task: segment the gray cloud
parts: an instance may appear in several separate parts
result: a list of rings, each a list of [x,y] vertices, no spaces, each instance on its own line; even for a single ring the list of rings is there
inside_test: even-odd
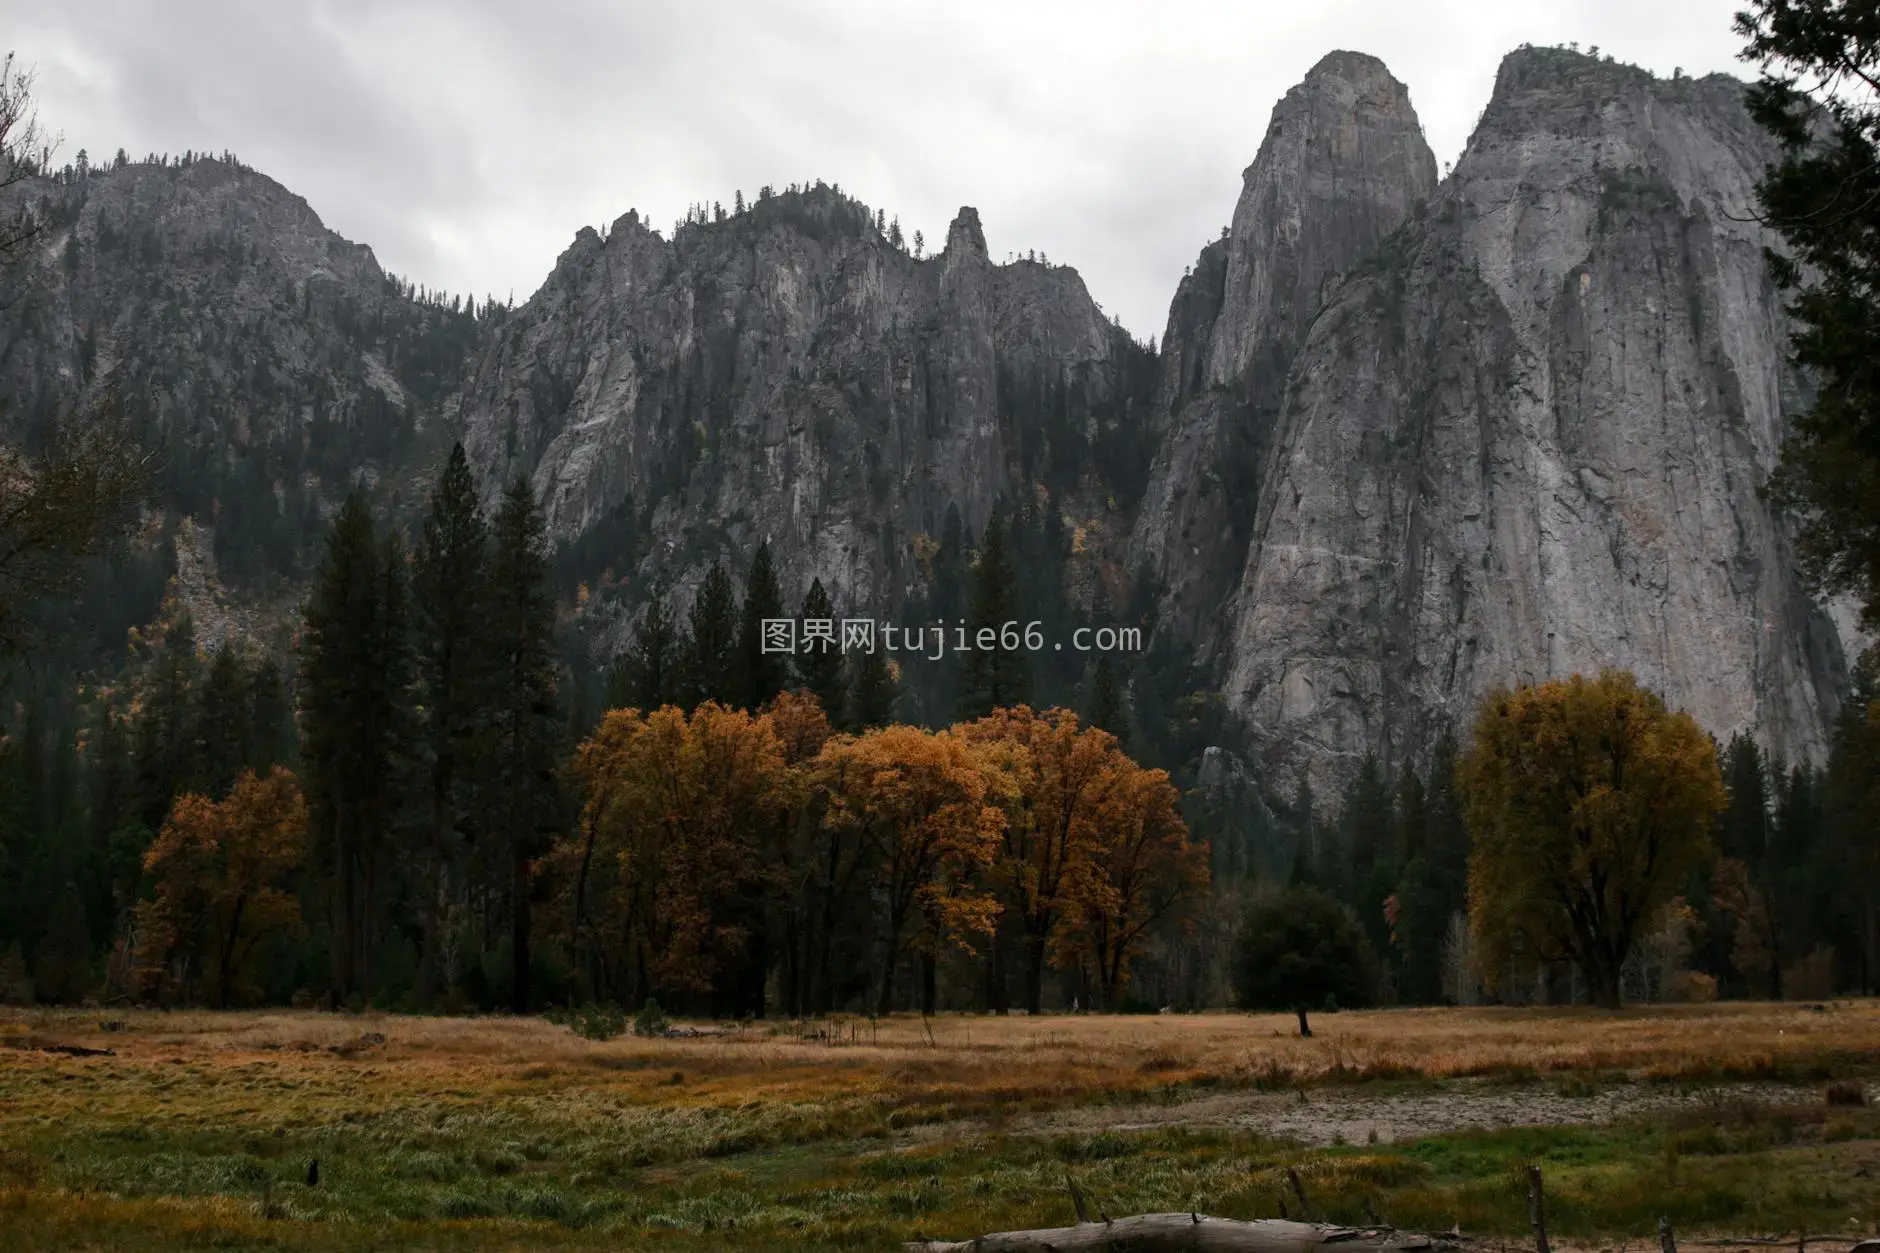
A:
[[[1407,85],[1440,161],[1454,160],[1487,99],[1499,57],[1521,42],[1590,44],[1660,73],[1744,72],[1729,25],[1735,0],[1320,0],[1163,0],[1155,6],[1121,0],[632,0],[533,0],[525,4],[478,0],[167,0],[7,0],[14,47],[37,72],[42,120],[65,136],[64,154],[228,149],[305,197],[334,230],[371,245],[387,267],[434,288],[526,298],[581,225],[610,221],[631,206],[665,224],[695,201],[730,201],[735,190],[825,178],[938,240],[960,204],[979,207],[995,257],[1036,248],[1079,269],[1098,300],[1141,337],[1160,333],[1175,280],[1227,220],[1274,101],[1328,50],[1344,47],[1379,55]]]

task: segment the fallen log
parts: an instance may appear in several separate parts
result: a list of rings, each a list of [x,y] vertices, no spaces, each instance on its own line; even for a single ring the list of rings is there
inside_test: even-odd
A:
[[[1452,1236],[1431,1236],[1398,1231],[1387,1227],[1357,1228],[1274,1219],[1240,1221],[1187,1213],[1160,1213],[1121,1218],[1106,1222],[1082,1222],[1070,1227],[987,1234],[965,1241],[916,1241],[905,1244],[906,1253],[1070,1253],[1106,1250],[1133,1253],[1198,1250],[1222,1253],[1316,1253],[1323,1246],[1336,1246],[1336,1253],[1445,1253],[1462,1248],[1462,1242]]]

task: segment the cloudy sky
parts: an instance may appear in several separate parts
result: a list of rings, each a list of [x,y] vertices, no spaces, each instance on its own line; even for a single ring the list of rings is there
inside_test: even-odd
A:
[[[0,0],[7,40],[36,75],[42,122],[63,136],[61,155],[229,150],[305,197],[335,231],[372,246],[385,267],[434,288],[526,299],[581,225],[607,223],[632,206],[664,229],[693,201],[731,200],[734,190],[826,179],[938,240],[959,205],[978,207],[994,257],[1035,248],[1080,270],[1097,300],[1141,337],[1161,334],[1175,280],[1227,220],[1274,103],[1323,53],[1340,47],[1379,55],[1407,85],[1440,163],[1455,159],[1487,98],[1499,57],[1519,43],[1591,45],[1659,73],[1747,73],[1730,27],[1733,0],[968,0]]]

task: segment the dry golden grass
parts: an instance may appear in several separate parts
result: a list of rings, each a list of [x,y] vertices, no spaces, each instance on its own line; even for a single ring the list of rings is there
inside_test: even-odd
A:
[[[796,1025],[759,1025],[698,1038],[587,1040],[542,1019],[455,1019],[300,1012],[0,1011],[0,1248],[245,1246],[269,1235],[285,1247],[885,1247],[919,1229],[963,1232],[1062,1220],[1061,1171],[1070,1162],[1119,1206],[1209,1208],[1240,1217],[1273,1213],[1280,1169],[1304,1152],[1199,1120],[1213,1099],[1294,1102],[1294,1095],[1243,1089],[1407,1080],[1311,1094],[1302,1111],[1368,1098],[1455,1104],[1461,1076],[1558,1077],[1507,1086],[1525,1104],[1592,1074],[1626,1071],[1636,1078],[1870,1080],[1880,1069],[1880,1002],[1825,1007],[1743,1004],[1597,1011],[1503,1009],[1349,1012],[1315,1018],[1316,1038],[1300,1040],[1286,1016],[898,1018],[814,1025],[835,1043],[801,1040]],[[1486,1231],[1521,1225],[1521,1198],[1499,1192],[1513,1162],[1556,1151],[1564,1232],[1622,1230],[1662,1196],[1663,1153],[1635,1129],[1555,1129],[1389,1149],[1327,1147],[1309,1162],[1316,1194],[1358,1218],[1375,1201],[1409,1224],[1466,1220]],[[1803,1094],[1820,1108],[1788,1139],[1739,1128],[1705,1105],[1653,1134],[1691,1155],[1678,1213],[1695,1223],[1880,1219],[1852,1200],[1871,1175],[1880,1111]],[[1800,1191],[1770,1192],[1768,1153],[1790,1154],[1781,1170],[1830,1171]],[[1143,1130],[1145,1102],[1187,1112]],[[323,1162],[319,1187],[300,1182],[313,1157]],[[110,1049],[108,1057],[46,1050]]]
[[[1316,1017],[1314,1038],[1299,1039],[1290,1016],[1222,1014],[1148,1016],[944,1016],[925,1022],[911,1015],[819,1025],[836,1043],[799,1039],[795,1025],[760,1024],[700,1038],[584,1040],[565,1028],[534,1018],[442,1018],[302,1012],[0,1011],[0,1045],[29,1046],[0,1049],[0,1067],[79,1061],[41,1053],[35,1046],[54,1043],[114,1049],[120,1065],[133,1062],[229,1070],[261,1063],[303,1072],[344,1074],[368,1086],[396,1071],[400,1087],[486,1090],[600,1087],[670,1106],[820,1101],[842,1098],[1048,1100],[1198,1081],[1279,1085],[1380,1078],[1438,1079],[1497,1074],[1625,1071],[1646,1078],[1804,1078],[1880,1060],[1880,1003],[1866,999],[1813,1008],[1779,1002],[1643,1007],[1614,1014],[1581,1009],[1444,1009],[1350,1012]]]

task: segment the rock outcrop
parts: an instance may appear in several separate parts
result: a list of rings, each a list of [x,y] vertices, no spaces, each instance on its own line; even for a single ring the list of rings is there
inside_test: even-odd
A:
[[[763,195],[726,219],[686,223],[666,240],[630,212],[605,234],[584,229],[537,294],[495,333],[473,368],[463,402],[467,447],[494,492],[506,476],[531,475],[556,536],[574,536],[627,500],[646,515],[650,535],[641,573],[673,578],[681,593],[720,557],[739,570],[760,541],[769,541],[791,603],[818,576],[838,605],[890,610],[919,583],[910,540],[939,534],[951,506],[976,534],[999,499],[1041,484],[1066,493],[1087,480],[1111,481],[1139,462],[1153,357],[1101,314],[1074,269],[1031,262],[992,264],[976,211],[962,208],[939,254],[919,259],[889,241],[868,209],[830,187]]]
[[[1229,624],[1220,611],[1239,578],[1255,515],[1261,470],[1294,354],[1324,303],[1326,288],[1413,215],[1435,190],[1438,172],[1406,90],[1377,58],[1339,51],[1324,57],[1277,105],[1256,158],[1246,171],[1228,237],[1207,246],[1177,292],[1163,342],[1156,415],[1166,426],[1131,542],[1131,560],[1161,587],[1160,622],[1191,645],[1202,663],[1214,656]]]
[[[1754,183],[1773,153],[1744,111],[1741,83],[1725,77],[1671,80],[1559,50],[1522,50],[1505,59],[1483,121],[1427,211],[1347,276],[1316,318],[1295,357],[1261,476],[1257,514],[1235,602],[1223,693],[1276,758],[1335,775],[1369,750],[1390,758],[1420,752],[1440,725],[1465,723],[1491,688],[1609,666],[1628,668],[1719,737],[1747,730],[1789,760],[1816,756],[1845,678],[1844,644],[1827,613],[1801,590],[1786,527],[1756,495],[1806,385],[1787,362],[1785,317],[1763,257],[1771,238],[1751,221]]]

